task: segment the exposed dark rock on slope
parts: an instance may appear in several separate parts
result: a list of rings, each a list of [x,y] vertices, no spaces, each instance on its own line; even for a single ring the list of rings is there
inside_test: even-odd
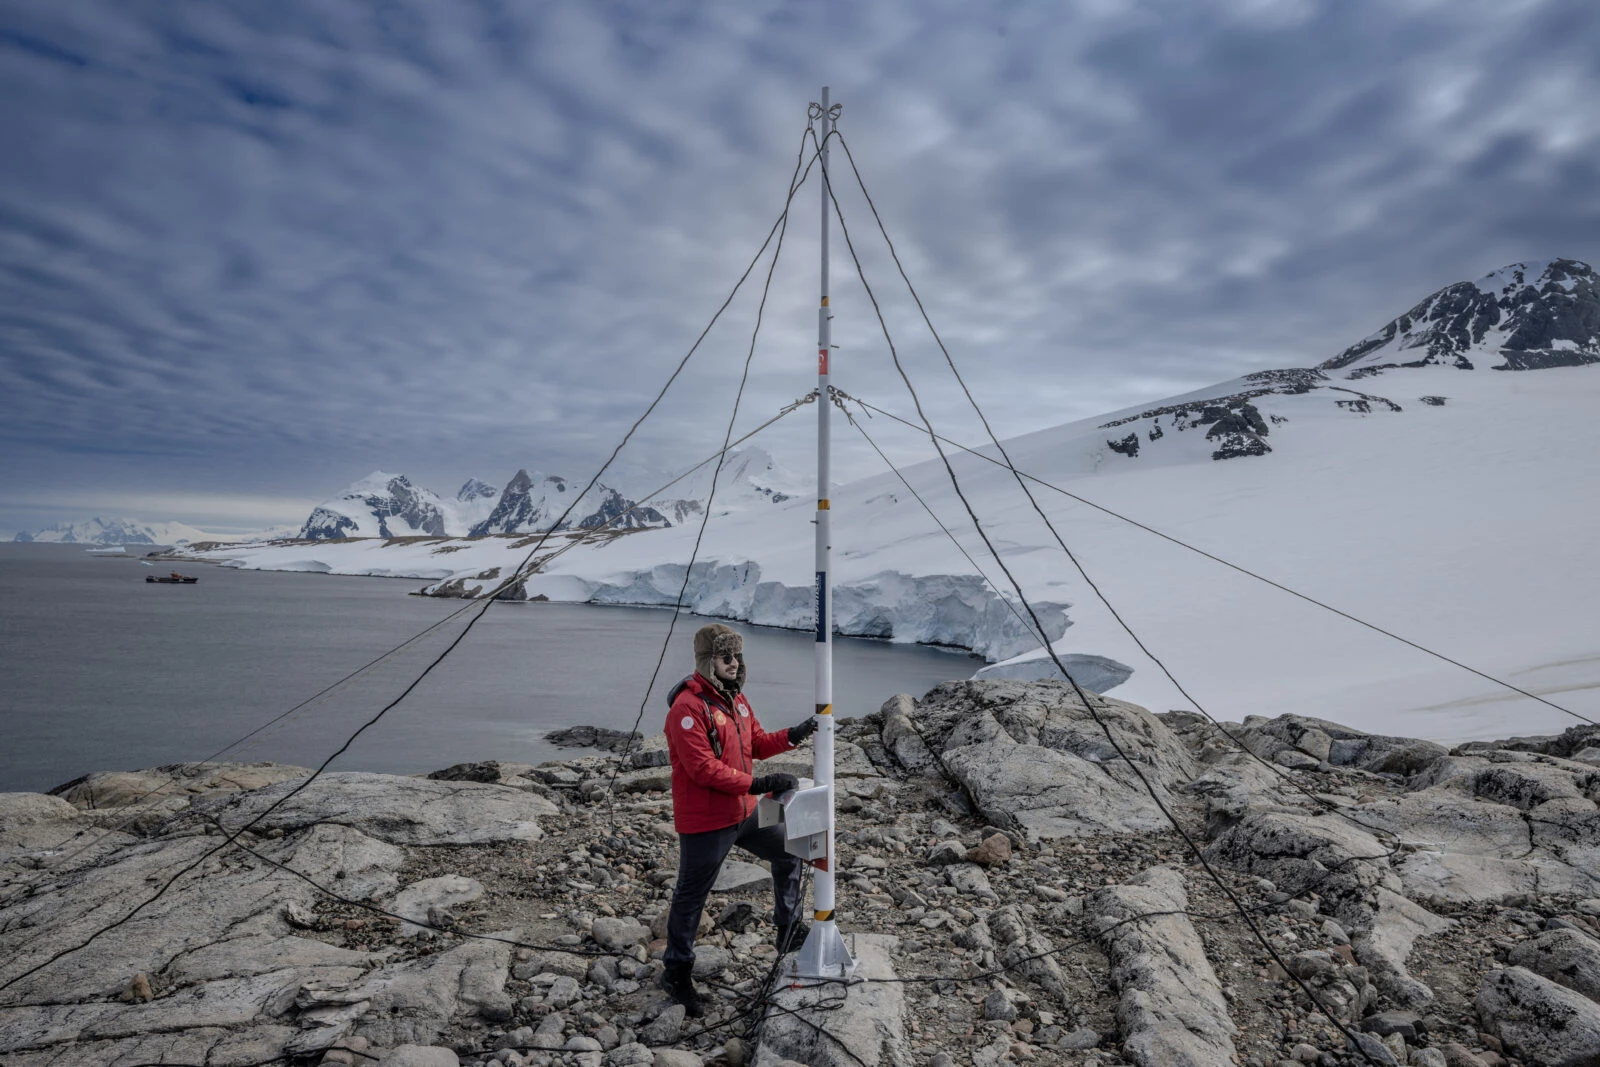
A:
[[[446,536],[445,519],[438,500],[431,492],[414,486],[404,475],[386,476],[376,474],[354,485],[340,501],[340,509],[324,505],[315,508],[299,533],[304,539],[326,539],[357,535],[361,525],[347,512],[357,508],[377,521],[376,535],[381,537],[421,535]]]
[[[1600,279],[1589,265],[1575,260],[1558,259],[1545,263],[1514,263],[1474,282],[1462,282],[1441,289],[1375,333],[1319,366],[1320,371],[1355,370],[1369,375],[1390,367],[1444,365],[1469,370],[1480,364],[1503,370],[1528,370],[1600,362]]]

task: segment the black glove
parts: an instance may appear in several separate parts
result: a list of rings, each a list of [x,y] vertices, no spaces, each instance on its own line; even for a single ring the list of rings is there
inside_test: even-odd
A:
[[[753,795],[772,793],[781,793],[797,789],[799,784],[798,777],[783,772],[754,777],[748,792]]]
[[[813,716],[807,719],[800,724],[789,728],[787,732],[788,740],[791,745],[798,745],[817,730],[817,719]]]

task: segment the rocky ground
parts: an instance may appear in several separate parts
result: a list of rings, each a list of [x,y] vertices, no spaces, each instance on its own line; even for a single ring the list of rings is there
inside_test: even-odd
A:
[[[1449,750],[1423,741],[1368,735],[1295,715],[1223,726],[1095,698],[1116,745],[1063,685],[978,680],[949,684],[840,725],[838,769],[840,925],[860,964],[850,983],[801,983],[784,974],[770,923],[770,884],[762,867],[730,862],[707,909],[695,966],[712,1006],[705,1020],[685,1020],[654,984],[676,857],[663,738],[535,767],[490,762],[447,768],[425,778],[330,772],[291,796],[308,771],[272,765],[192,765],[88,776],[48,794],[0,795],[0,1065],[157,1064],[233,1067],[266,1063],[592,1065],[970,1064],[1179,1065],[1598,1065],[1600,1048],[1600,727]],[[766,766],[806,773],[810,746]],[[1208,871],[1152,799],[1152,791],[1202,852]]]

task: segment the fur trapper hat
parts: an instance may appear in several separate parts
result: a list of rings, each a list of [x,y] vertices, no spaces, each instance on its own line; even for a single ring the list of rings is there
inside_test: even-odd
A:
[[[742,636],[726,624],[714,623],[702,627],[695,634],[693,644],[696,671],[703,677],[731,695],[740,692],[746,680],[746,665],[742,650]],[[718,678],[715,671],[715,658],[723,653],[737,656],[738,670],[735,681],[726,682]]]

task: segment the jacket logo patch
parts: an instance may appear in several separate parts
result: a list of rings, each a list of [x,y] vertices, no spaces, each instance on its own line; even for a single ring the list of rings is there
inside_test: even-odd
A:
[[[694,723],[693,717],[685,716],[681,721],[681,727],[685,730],[692,730]]]
[[[748,717],[749,713],[748,709],[742,706],[738,710],[741,717]]]
[[[726,717],[720,711],[716,713],[716,723],[720,726],[726,723]]]

